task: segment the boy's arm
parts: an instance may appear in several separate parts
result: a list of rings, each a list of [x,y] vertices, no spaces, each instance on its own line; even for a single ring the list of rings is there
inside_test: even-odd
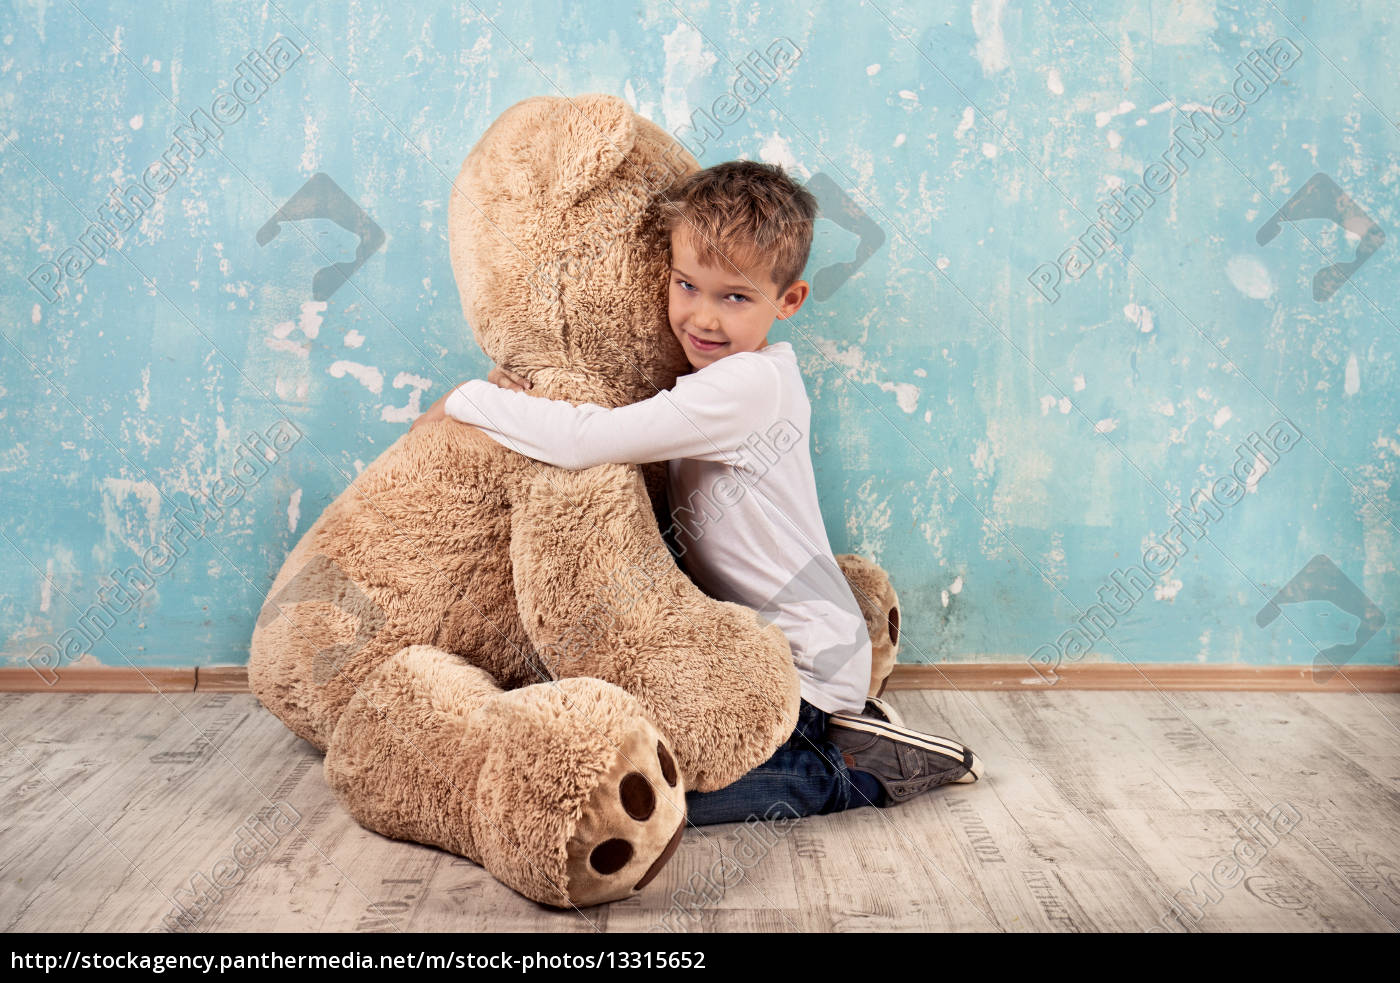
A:
[[[744,358],[735,354],[698,372],[680,377],[674,388],[637,403],[611,409],[590,403],[577,404],[506,390],[480,379],[463,383],[445,398],[446,416],[478,427],[498,442],[534,459],[575,471],[606,463],[637,464],[675,459],[728,460],[757,428],[768,426],[777,415],[779,379],[776,368],[760,357]]]

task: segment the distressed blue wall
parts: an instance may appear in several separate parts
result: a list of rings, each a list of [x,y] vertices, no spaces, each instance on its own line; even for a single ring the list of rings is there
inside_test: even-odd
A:
[[[248,455],[239,445],[286,415],[304,435],[227,511],[200,505],[209,523],[100,642],[67,635],[63,661],[180,665],[243,662],[258,604],[285,555],[322,509],[448,385],[489,368],[464,328],[448,259],[445,201],[461,160],[486,125],[514,101],[536,94],[617,93],[691,144],[704,165],[741,156],[781,162],[804,180],[822,173],[851,197],[884,238],[854,276],[770,337],[793,342],[813,396],[819,491],[834,549],[867,553],[890,570],[906,609],[904,661],[1004,660],[1073,649],[1069,630],[1112,578],[1171,530],[1173,507],[1230,473],[1247,438],[1288,420],[1298,439],[1254,478],[1083,659],[1309,665],[1318,649],[1353,638],[1356,619],[1315,598],[1260,629],[1255,613],[1317,553],[1338,569],[1303,578],[1318,586],[1348,578],[1385,614],[1385,626],[1351,660],[1393,665],[1400,621],[1396,266],[1400,96],[1388,55],[1400,48],[1394,14],[1377,4],[1150,2],[813,4],[616,6],[482,1],[481,10],[413,11],[382,5],[221,3],[198,14],[182,4],[12,4],[0,14],[4,271],[0,428],[0,625],[12,663],[62,639],[103,595],[104,574],[134,565],[171,531],[175,506],[204,501]],[[117,252],[62,283],[52,303],[30,281],[78,240],[112,190],[133,184],[170,147],[175,126],[237,81],[240,57],[288,37],[304,52],[148,210]],[[1191,111],[1232,90],[1242,57],[1283,37],[1301,53],[1136,222],[1077,280],[1062,257],[1117,187],[1139,183]],[[325,303],[311,300],[314,271],[353,252],[355,239],[325,220],[291,225],[264,247],[255,233],[316,171],[328,173],[385,231],[387,243]],[[1330,175],[1387,234],[1385,245],[1326,303],[1312,299],[1312,273],[1353,253],[1358,238],[1323,220],[1290,224],[1260,247],[1255,232],[1317,171]],[[801,54],[718,135],[696,143],[691,116],[734,88],[740,61],[787,37]],[[856,255],[857,236],[823,219],[807,275]],[[1053,304],[1032,282],[1044,263],[1067,267]]]

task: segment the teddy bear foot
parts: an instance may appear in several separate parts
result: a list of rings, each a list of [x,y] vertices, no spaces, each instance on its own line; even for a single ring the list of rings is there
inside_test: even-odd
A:
[[[630,693],[595,678],[571,678],[502,692],[488,674],[462,657],[430,646],[410,646],[397,653],[361,684],[338,721],[326,756],[326,779],[359,823],[386,836],[434,845],[474,860],[507,886],[538,903],[560,908],[579,908],[629,897],[651,881],[678,848],[685,819],[685,786],[669,746]]]
[[[835,558],[859,605],[866,620],[868,633],[872,646],[872,670],[868,696],[880,697],[884,691],[897,660],[900,643],[900,602],[886,572],[877,564],[865,557],[855,554],[837,554]]]
[[[662,738],[647,728],[635,728],[618,746],[613,762],[592,791],[566,847],[568,893],[572,904],[580,906],[614,900],[638,892],[653,880],[679,847],[686,823],[684,790],[674,758]]]

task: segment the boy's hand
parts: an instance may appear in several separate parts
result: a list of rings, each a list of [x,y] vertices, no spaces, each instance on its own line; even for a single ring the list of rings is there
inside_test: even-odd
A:
[[[498,366],[494,366],[488,373],[487,381],[500,387],[516,391],[526,392],[530,390],[532,385],[529,379]]]
[[[450,391],[438,400],[425,412],[416,419],[410,426],[410,432],[424,425],[440,421],[448,418],[445,411],[445,403],[451,391]]]
[[[411,424],[410,431],[416,429],[421,426],[453,418],[447,416],[445,409],[445,404],[449,396],[459,386],[453,386],[426,411]]]

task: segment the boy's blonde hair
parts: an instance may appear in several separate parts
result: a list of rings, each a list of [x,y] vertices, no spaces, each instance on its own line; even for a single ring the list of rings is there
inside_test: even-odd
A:
[[[730,161],[696,172],[672,187],[657,204],[659,231],[666,236],[682,230],[702,263],[736,272],[738,267],[768,266],[780,293],[799,279],[808,259],[818,207],[813,195],[791,180],[779,165],[747,161]]]

